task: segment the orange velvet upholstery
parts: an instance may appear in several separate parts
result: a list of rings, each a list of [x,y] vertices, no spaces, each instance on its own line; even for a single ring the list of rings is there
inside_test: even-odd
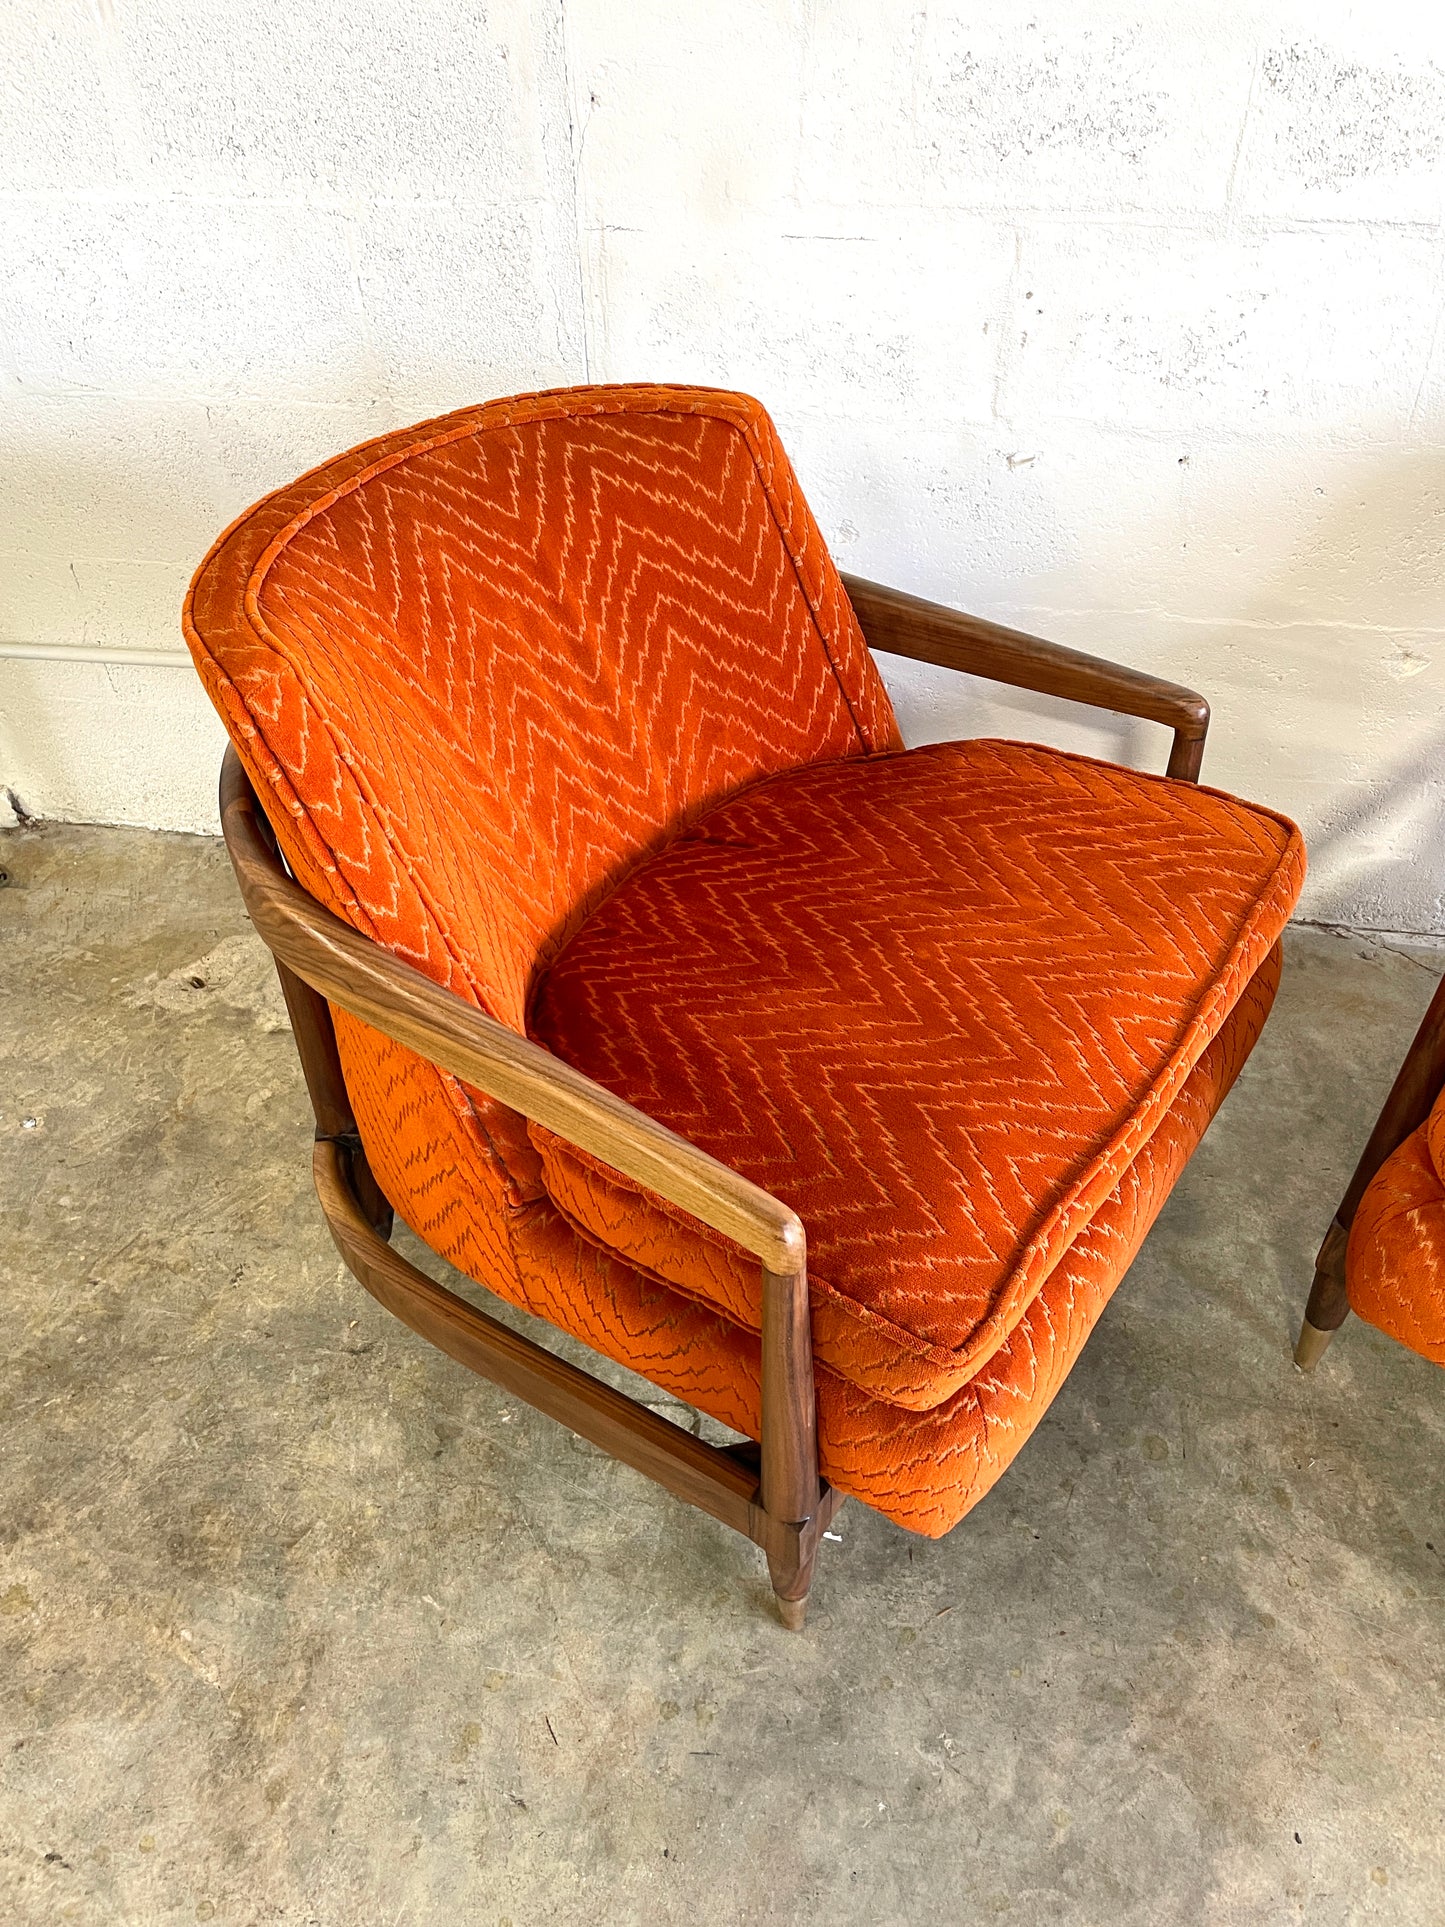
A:
[[[1259,1031],[1274,989],[1277,935],[1298,887],[1301,851],[1287,824],[1229,799],[1040,750],[975,743],[907,754],[842,586],[765,413],[747,398],[712,391],[647,387],[569,390],[470,409],[357,449],[261,502],[223,536],[197,574],[185,614],[190,648],[299,880],[319,901],[450,989],[520,1031],[530,1021],[581,1061],[582,959],[601,954],[656,889],[686,886],[696,924],[714,863],[779,1004],[747,1075],[701,1045],[717,1020],[677,946],[647,956],[670,1050],[656,1113],[665,1117],[693,1074],[711,1094],[685,1112],[689,1136],[722,1129],[729,1161],[745,1166],[749,1123],[770,1173],[803,1111],[744,1114],[755,1093],[775,1092],[786,1021],[824,1042],[813,1143],[793,1146],[803,1212],[818,1255],[819,1407],[825,1473],[916,1530],[945,1531],[995,1478],[1048,1403]],[[636,1193],[619,1213],[609,1182],[509,1111],[338,1011],[337,1042],[367,1157],[387,1197],[422,1238],[469,1275],[744,1432],[758,1429],[757,1293],[730,1250]],[[931,1137],[907,1089],[926,1068],[942,1077]],[[743,888],[760,861],[784,917],[769,929],[767,891]],[[831,1192],[822,1134],[846,1129]],[[867,1082],[895,1050],[895,1092]],[[878,1029],[874,1059],[860,1055],[860,1026]],[[893,1162],[870,1175],[869,1141]],[[718,1078],[738,1079],[729,1114]]]
[[[820,1460],[826,1478],[909,1529],[937,1538],[948,1531],[986,1494],[1042,1418],[1263,1028],[1278,984],[1280,956],[1277,946],[1264,961],[1155,1131],[1043,1284],[1007,1340],[973,1379],[932,1411],[916,1411],[876,1398],[822,1366],[817,1373]],[[756,1439],[760,1426],[760,1342],[754,1333],[575,1235],[553,1206],[542,1199],[516,1215],[513,1238],[520,1288],[515,1301],[721,1422]],[[430,1230],[427,1237],[464,1271],[489,1280],[487,1241],[474,1219],[459,1213],[448,1221],[449,1247]]]
[[[1352,1224],[1346,1259],[1346,1285],[1351,1308],[1361,1317],[1426,1358],[1445,1366],[1445,1096],[1442,1092],[1428,1120],[1391,1154],[1365,1191]]]
[[[940,1405],[972,1377],[1008,1337],[1046,1277],[1149,1138],[1278,934],[1299,890],[1303,855],[1293,826],[1213,792],[1030,745],[973,741],[808,768],[760,783],[709,813],[621,885],[579,930],[543,980],[534,1004],[533,1034],[557,1054],[791,1205],[807,1226],[815,1354],[835,1372],[877,1396],[920,1411]],[[582,1232],[756,1331],[761,1321],[760,1272],[746,1254],[535,1126],[547,1191]]]
[[[712,391],[645,387],[560,391],[464,411],[358,448],[260,503],[228,530],[200,568],[187,603],[186,639],[300,881],[321,901],[445,986],[521,1030],[531,981],[607,890],[681,825],[749,780],[806,763],[898,747],[893,714],[839,579],[765,411],[747,398]],[[537,1161],[519,1119],[412,1059],[409,1103],[440,1080],[453,1121],[488,1165],[487,1189],[514,1203],[537,1192]],[[344,1014],[337,1023],[346,1068],[360,1075],[377,1046]]]

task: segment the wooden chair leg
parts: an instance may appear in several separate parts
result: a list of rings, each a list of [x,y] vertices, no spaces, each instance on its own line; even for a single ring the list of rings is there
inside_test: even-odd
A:
[[[390,1240],[394,1224],[393,1208],[379,1187],[366,1158],[346,1088],[330,1008],[324,996],[272,952],[316,1121],[316,1141],[335,1144],[346,1157],[351,1185],[371,1228],[384,1240]],[[278,866],[283,863],[272,825],[250,790],[254,829]],[[228,787],[235,773],[230,770],[235,751],[229,751],[223,769],[221,791],[222,815],[226,816]],[[232,831],[227,829],[227,842],[230,849]]]
[[[790,1559],[785,1555],[770,1553],[768,1557],[769,1573],[783,1626],[790,1631],[799,1631],[803,1629],[816,1560],[816,1539],[805,1556]]]
[[[392,1207],[383,1194],[367,1161],[345,1086],[330,1010],[324,998],[278,959],[274,960],[292,1024],[293,1034],[316,1117],[316,1141],[335,1144],[346,1157],[351,1184],[369,1225],[384,1240],[390,1240],[394,1223]]]
[[[804,1266],[789,1274],[763,1270],[762,1505],[773,1529],[767,1550],[770,1575],[783,1624],[791,1631],[802,1630],[815,1562],[823,1494],[818,1464],[816,1402],[807,1273]]]
[[[1344,1264],[1348,1233],[1337,1218],[1330,1226],[1319,1252],[1313,1283],[1294,1353],[1296,1364],[1300,1370],[1310,1373],[1318,1363],[1350,1311],[1346,1290]]]

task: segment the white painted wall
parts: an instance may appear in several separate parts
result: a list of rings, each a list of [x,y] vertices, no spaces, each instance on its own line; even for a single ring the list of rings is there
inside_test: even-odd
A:
[[[177,610],[189,571],[220,527],[258,494],[360,438],[466,401],[582,378],[694,379],[750,388],[772,408],[840,562],[1196,684],[1216,705],[1207,775],[1297,815],[1314,850],[1307,915],[1392,928],[1445,931],[1445,602],[1441,593],[1445,400],[1445,19],[1438,5],[1330,0],[1039,0],[251,0],[0,0],[0,782],[43,815],[211,828],[220,731],[178,649]],[[1077,722],[1045,700],[999,701],[942,674],[885,664],[911,739],[999,728],[1141,757],[1160,753],[1147,726]]]

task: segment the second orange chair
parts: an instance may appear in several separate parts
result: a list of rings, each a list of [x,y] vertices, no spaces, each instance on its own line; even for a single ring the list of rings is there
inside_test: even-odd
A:
[[[1351,1310],[1422,1356],[1445,1366],[1445,985],[1437,989],[1379,1117],[1319,1253],[1316,1274],[1296,1349],[1296,1359],[1303,1370],[1312,1370]]]

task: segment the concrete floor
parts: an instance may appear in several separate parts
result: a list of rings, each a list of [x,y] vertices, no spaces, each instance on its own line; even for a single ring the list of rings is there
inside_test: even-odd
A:
[[[1429,1923],[1445,1920],[1441,1600],[1445,1558],[1445,1376],[1353,1323],[1311,1383],[1287,1355],[1319,1235],[1432,986],[1438,955],[1299,931],[1276,1015],[1243,1079],[1039,1433],[996,1491],[942,1544],[916,1540],[854,1505],[825,1551],[807,1634],[789,1637],[767,1615],[760,1557],[747,1545],[430,1351],[344,1276],[308,1190],[306,1102],[279,1004],[215,843],[138,832],[50,828],[0,836],[5,1011],[0,1054],[5,1359],[0,1367],[0,1918],[7,1922],[650,1923],[688,1922]]]

